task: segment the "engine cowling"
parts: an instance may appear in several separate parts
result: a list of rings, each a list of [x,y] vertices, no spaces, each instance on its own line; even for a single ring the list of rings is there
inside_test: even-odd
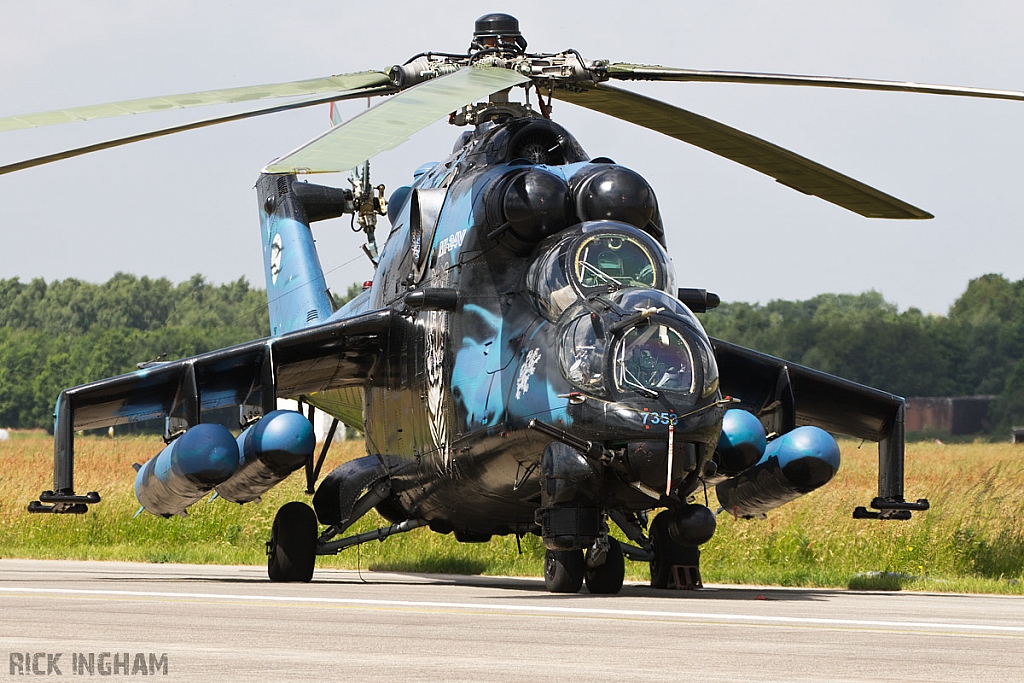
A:
[[[563,178],[541,168],[531,167],[511,172],[500,178],[489,189],[485,198],[487,220],[497,239],[517,253],[528,253],[540,241],[567,228],[571,217],[568,185]]]
[[[572,177],[570,184],[573,195],[575,213],[580,221],[613,220],[632,225],[652,235],[664,246],[664,232],[660,222],[656,197],[649,183],[638,173],[625,167],[613,164],[591,164]]]

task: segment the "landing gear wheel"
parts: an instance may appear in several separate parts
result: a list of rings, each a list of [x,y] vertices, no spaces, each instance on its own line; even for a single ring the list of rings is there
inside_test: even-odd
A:
[[[657,515],[652,522],[650,528],[650,539],[652,546],[653,557],[650,562],[651,587],[662,589],[668,588],[672,578],[672,567],[678,565],[695,565],[699,563],[699,551],[695,546],[691,547],[682,546],[674,542],[669,533],[668,527],[671,521],[671,513],[666,510]]]
[[[544,569],[545,585],[548,591],[554,593],[577,593],[581,589],[584,579],[584,557],[583,550],[556,551],[548,550],[545,552]]]
[[[604,563],[594,567],[586,566],[584,577],[588,591],[592,594],[616,594],[620,592],[624,581],[624,558],[620,543],[614,538],[608,537],[609,546]]]
[[[268,574],[271,581],[278,582],[309,582],[312,578],[315,563],[318,527],[315,512],[305,503],[294,501],[283,505],[276,514],[272,528],[270,541],[267,545],[268,563]]]

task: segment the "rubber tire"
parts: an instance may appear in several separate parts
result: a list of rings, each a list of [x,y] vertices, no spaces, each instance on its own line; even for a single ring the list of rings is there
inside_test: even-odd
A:
[[[671,521],[671,513],[666,510],[658,514],[651,523],[649,533],[652,549],[653,557],[650,563],[651,584],[652,588],[667,589],[672,578],[671,570],[674,565],[687,564],[684,548],[673,541],[669,533],[668,527]]]
[[[276,514],[272,528],[270,546],[268,553],[268,574],[271,582],[311,582],[315,564],[318,530],[317,518],[312,508],[303,502],[293,501],[282,506]]]
[[[594,567],[590,567],[586,563],[584,577],[588,591],[592,594],[602,594],[609,595],[618,594],[622,589],[625,571],[624,558],[620,543],[615,538],[609,537],[609,547],[604,564]]]
[[[580,591],[584,580],[584,556],[583,549],[578,550],[558,551],[546,550],[544,562],[544,575],[545,585],[548,591],[554,593],[576,593]]]

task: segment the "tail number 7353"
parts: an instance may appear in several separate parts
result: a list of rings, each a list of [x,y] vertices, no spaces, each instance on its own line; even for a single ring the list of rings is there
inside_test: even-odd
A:
[[[641,414],[642,416],[644,425],[658,425],[662,424],[666,425],[673,424],[678,420],[677,415],[673,412],[645,412]]]

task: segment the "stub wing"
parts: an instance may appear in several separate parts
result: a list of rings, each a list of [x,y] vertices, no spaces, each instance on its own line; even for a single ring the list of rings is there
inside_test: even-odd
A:
[[[854,516],[878,516],[908,519],[911,511],[927,509],[928,501],[904,502],[904,463],[905,447],[904,428],[905,402],[901,397],[718,339],[712,339],[719,370],[722,395],[739,400],[737,406],[756,414],[769,430],[781,434],[803,425],[816,426],[831,432],[879,442],[878,496],[870,503],[879,513],[868,512],[865,508],[857,508]]]
[[[36,512],[83,512],[86,505],[98,501],[98,496],[76,496],[73,481],[75,431],[166,418],[171,433],[199,423],[202,410],[236,406],[257,416],[275,410],[277,397],[294,397],[350,386],[364,386],[372,381],[386,352],[393,312],[384,309],[298,331],[283,336],[254,341],[176,361],[149,365],[138,371],[64,390],[59,396],[55,416],[54,490],[45,492],[29,509]]]

